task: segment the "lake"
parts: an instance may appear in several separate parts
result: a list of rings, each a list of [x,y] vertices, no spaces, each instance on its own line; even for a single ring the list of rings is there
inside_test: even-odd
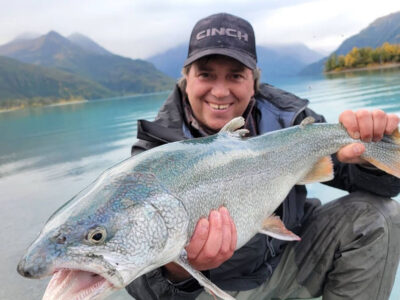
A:
[[[0,199],[1,203],[0,218],[0,269],[0,299],[41,299],[48,280],[31,280],[21,277],[16,271],[17,263],[53,211],[95,179],[102,171],[130,156],[130,148],[136,138],[136,119],[145,119],[152,120],[168,93],[160,93],[131,97],[101,100],[58,106],[40,107],[0,113]],[[310,100],[310,107],[320,113],[324,114],[328,121],[337,122],[338,115],[345,109],[373,108],[381,108],[388,112],[400,114],[400,69],[340,74],[324,78],[290,78],[270,80],[270,83]],[[327,187],[321,184],[314,184],[309,187],[310,196],[316,196],[325,202],[345,194],[343,191]],[[400,275],[398,274],[390,300],[400,299]],[[132,299],[122,290],[113,295],[112,299]]]

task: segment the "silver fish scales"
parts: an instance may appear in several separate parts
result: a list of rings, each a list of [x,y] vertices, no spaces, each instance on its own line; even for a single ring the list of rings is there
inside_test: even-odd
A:
[[[181,265],[209,291],[222,299],[233,299],[188,264],[184,248],[192,234],[197,221],[222,205],[227,207],[236,225],[238,236],[238,249],[259,232],[281,239],[298,240],[297,236],[286,229],[281,221],[272,215],[294,185],[329,180],[333,174],[330,156],[343,146],[355,142],[340,124],[309,124],[313,121],[307,118],[301,125],[251,138],[244,137],[246,131],[240,128],[243,124],[243,118],[236,118],[227,124],[218,135],[166,144],[128,159],[103,173],[97,180],[53,214],[34,243],[30,247],[17,267],[21,275],[32,278],[39,278],[54,274],[44,295],[44,299],[98,299],[117,289],[122,288],[141,275],[165,264],[173,261]],[[364,158],[379,168],[400,178],[400,135],[397,130],[392,136],[386,136],[378,143],[366,143]]]

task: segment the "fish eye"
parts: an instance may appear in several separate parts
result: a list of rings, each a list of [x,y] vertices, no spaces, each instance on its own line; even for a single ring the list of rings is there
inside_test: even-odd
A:
[[[107,236],[107,232],[106,232],[105,228],[101,227],[97,227],[90,229],[88,233],[87,232],[86,240],[91,244],[97,245],[102,244],[105,240]]]

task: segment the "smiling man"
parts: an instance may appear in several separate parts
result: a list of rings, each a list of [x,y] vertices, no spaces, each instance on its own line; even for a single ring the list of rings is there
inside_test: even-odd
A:
[[[231,58],[224,56],[215,56],[211,57],[207,57],[197,60],[185,69],[186,91],[189,105],[194,117],[199,123],[204,125],[209,129],[216,131],[220,130],[226,123],[235,117],[242,115],[248,106],[254,94],[254,79],[253,72],[242,64]]]
[[[235,226],[226,208],[220,207],[210,212],[209,216],[198,221],[194,234],[186,247],[189,261],[195,269],[200,270],[217,285],[239,299],[274,299],[322,297],[326,299],[387,299],[390,294],[399,259],[400,211],[399,204],[390,198],[400,193],[400,181],[392,176],[376,169],[360,158],[365,149],[362,144],[354,143],[339,150],[333,157],[335,178],[326,184],[349,191],[349,195],[322,206],[317,199],[307,199],[306,186],[295,186],[275,213],[280,217],[288,229],[301,236],[301,242],[286,242],[259,234],[235,252],[237,238]],[[259,85],[260,72],[257,68],[254,31],[246,20],[224,13],[210,16],[199,21],[193,29],[190,41],[188,56],[184,64],[183,76],[159,112],[155,122],[139,121],[138,132],[139,141],[132,147],[132,155],[169,142],[215,134],[232,118],[242,115],[245,119],[245,127],[252,136],[300,124],[304,118],[311,116],[318,122],[325,122],[324,118],[308,108],[308,101],[266,84]],[[213,299],[187,272],[174,263],[170,263],[137,279],[127,287],[128,292],[137,299]],[[390,134],[398,127],[399,117],[378,110],[360,110],[355,112],[346,111],[339,115],[339,120],[353,138],[368,141],[378,141],[386,134]]]

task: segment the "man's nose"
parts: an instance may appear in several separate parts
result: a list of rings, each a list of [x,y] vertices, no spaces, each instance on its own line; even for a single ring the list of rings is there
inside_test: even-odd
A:
[[[212,90],[211,92],[214,97],[218,98],[222,98],[228,96],[230,93],[229,87],[225,84],[222,82],[216,82],[213,86]]]

